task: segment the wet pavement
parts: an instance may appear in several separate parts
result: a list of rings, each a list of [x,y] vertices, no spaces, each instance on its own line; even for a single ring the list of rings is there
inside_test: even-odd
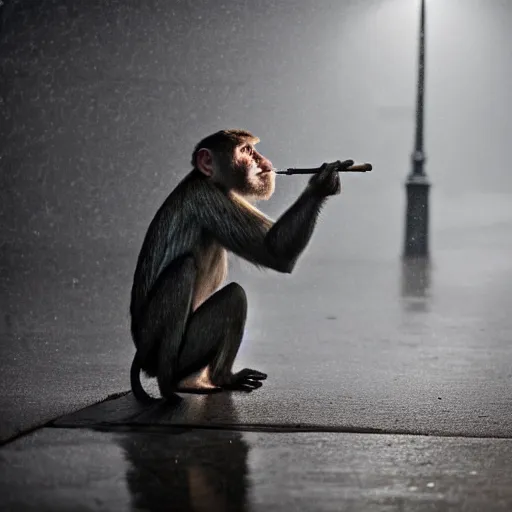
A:
[[[512,500],[512,440],[500,440],[389,435],[317,433],[274,433],[175,429],[109,432],[47,428],[7,446],[0,453],[0,493],[2,497],[1,510],[33,510],[37,511],[100,510],[259,511],[267,510],[364,511],[509,511]]]
[[[129,392],[127,369],[133,352],[123,319],[125,312],[109,307],[123,291],[119,277],[89,281],[90,296],[77,287],[52,304],[32,298],[34,309],[23,318],[38,318],[44,328],[6,332],[27,341],[18,345],[2,344],[2,352],[12,364],[2,378],[3,434],[11,436],[19,429],[47,426],[3,446],[0,454],[1,510],[290,510],[510,510],[512,503],[512,370],[512,324],[507,299],[512,289],[512,265],[509,258],[510,241],[498,230],[443,242],[430,264],[415,261],[405,265],[394,259],[344,259],[342,268],[334,259],[305,258],[295,276],[264,274],[234,262],[231,276],[246,286],[252,307],[237,367],[247,365],[269,373],[263,388],[250,394],[237,393],[208,396],[181,396],[173,405],[160,402],[150,407],[137,404]],[[94,325],[79,315],[64,314],[60,327],[43,314],[45,307],[71,311],[73,301],[83,301],[83,312],[99,319]],[[11,301],[11,310],[24,311],[21,301]],[[123,395],[96,404],[112,392]],[[153,381],[144,384],[157,396]]]

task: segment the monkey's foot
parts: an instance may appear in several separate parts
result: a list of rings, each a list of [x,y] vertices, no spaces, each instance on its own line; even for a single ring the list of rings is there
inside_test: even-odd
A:
[[[200,375],[190,376],[180,381],[176,390],[177,392],[202,394],[207,393],[213,393],[217,392],[222,391],[221,387],[214,384],[210,380],[208,371],[206,368]]]
[[[176,392],[181,393],[207,394],[216,393],[222,391],[222,387],[211,385],[203,385],[201,384],[193,386],[186,386],[181,384],[176,388]]]
[[[222,388],[228,390],[233,390],[250,392],[262,386],[262,382],[260,381],[267,379],[267,374],[251,369],[246,368],[234,374],[227,378],[225,383],[222,384]]]

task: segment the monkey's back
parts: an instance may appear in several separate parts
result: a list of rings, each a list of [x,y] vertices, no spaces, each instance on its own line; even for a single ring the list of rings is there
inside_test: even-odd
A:
[[[187,206],[188,185],[194,177],[194,173],[189,173],[176,187],[169,195],[160,207],[151,221],[145,236],[139,253],[133,280],[130,309],[132,317],[142,308],[145,303],[148,294],[161,273],[167,265],[180,256],[190,252],[194,253],[200,239],[200,230],[190,217],[190,210]]]

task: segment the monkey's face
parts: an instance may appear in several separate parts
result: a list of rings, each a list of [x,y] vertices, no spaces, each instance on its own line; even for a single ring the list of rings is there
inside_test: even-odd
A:
[[[231,171],[232,183],[232,189],[239,194],[250,200],[268,200],[272,195],[275,188],[275,173],[271,161],[256,151],[253,145],[249,143],[243,143],[235,148],[232,159]]]

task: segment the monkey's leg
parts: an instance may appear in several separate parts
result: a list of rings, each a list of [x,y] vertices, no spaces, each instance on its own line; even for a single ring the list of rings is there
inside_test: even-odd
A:
[[[214,308],[213,312],[210,307],[200,308],[193,314],[191,313],[194,288],[197,274],[195,262],[192,256],[187,256],[173,262],[166,270],[151,300],[145,320],[149,324],[154,326],[158,343],[157,365],[158,363],[157,378],[160,391],[164,398],[172,398],[175,391],[180,391],[189,386],[193,392],[205,392],[220,391],[220,387],[212,383],[207,373],[203,373],[198,379],[190,376],[206,367],[220,351],[224,337],[216,334],[224,332],[214,326],[215,320],[224,309]],[[178,384],[189,376],[183,387]],[[224,304],[221,291],[219,304]],[[212,326],[207,324],[212,321]]]
[[[250,391],[263,385],[259,382],[268,376],[264,373],[249,369],[245,369],[235,374],[231,370],[241,343],[247,314],[247,301],[245,292],[241,286],[236,283],[231,283],[208,298],[191,316],[178,361],[178,375],[183,379],[202,369],[202,373],[196,378],[181,380],[180,391],[194,391],[195,385],[202,387],[210,383],[220,388]]]
[[[141,315],[137,331],[138,343],[137,348],[142,368],[149,376],[156,376],[161,393],[164,398],[171,398],[177,381],[176,373],[179,353],[183,340],[191,310],[191,306],[197,271],[193,256],[185,255],[172,262],[162,273],[148,299],[148,303]]]

